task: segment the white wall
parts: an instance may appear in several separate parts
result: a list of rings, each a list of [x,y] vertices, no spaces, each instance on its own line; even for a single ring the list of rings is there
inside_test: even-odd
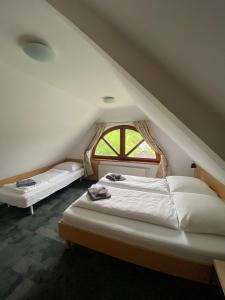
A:
[[[98,116],[98,111],[94,106],[86,104],[58,89],[35,79],[7,65],[0,62],[0,166],[0,179],[8,177],[53,163],[57,161],[65,158],[72,144],[83,130],[86,131]]]
[[[193,169],[189,168],[193,159],[191,158],[177,145],[158,127],[153,123],[151,123],[153,131],[159,142],[164,149],[167,155],[169,161],[170,169],[170,173],[174,175],[182,175],[193,176]],[[147,119],[145,115],[135,106],[131,106],[124,109],[120,108],[111,110],[103,111],[103,112],[98,121],[107,122],[117,122],[132,121],[140,119]],[[81,139],[72,147],[70,153],[68,153],[68,157],[75,158],[81,158],[85,149],[94,133],[94,128],[95,127],[91,126]]]
[[[81,157],[93,134],[93,123],[97,120],[107,122],[117,122],[132,121],[138,119],[143,119],[147,117],[135,106],[131,106],[124,108],[105,109],[102,113],[96,107],[76,99],[62,91],[40,81],[7,65],[0,62],[1,73],[0,74],[0,88],[1,92],[0,105],[0,179],[8,177],[53,163],[66,157],[80,158]],[[169,159],[172,174],[185,175],[192,175],[192,170],[190,169],[191,159],[167,136],[159,129],[156,125],[152,124],[153,129],[159,141],[164,148]]]
[[[194,172],[193,171],[190,167],[193,160],[193,159],[188,156],[180,147],[171,140],[169,136],[168,136],[158,127],[153,123],[152,122],[152,127],[154,134],[157,138],[160,144],[163,147],[168,158],[170,170],[169,170],[171,175],[180,175],[193,176]]]

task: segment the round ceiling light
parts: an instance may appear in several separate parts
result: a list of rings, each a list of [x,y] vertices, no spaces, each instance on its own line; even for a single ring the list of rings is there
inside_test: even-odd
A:
[[[111,96],[106,96],[102,98],[104,103],[109,104],[114,103],[115,102],[115,98]]]
[[[47,45],[41,42],[32,42],[26,41],[28,42],[23,43],[22,47],[25,53],[30,57],[40,62],[49,62],[53,60],[55,56],[55,54],[53,50]]]

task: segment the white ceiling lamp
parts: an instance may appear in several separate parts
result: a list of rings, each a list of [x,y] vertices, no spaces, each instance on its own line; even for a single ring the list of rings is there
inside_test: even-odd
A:
[[[104,103],[109,104],[114,103],[115,102],[115,98],[111,96],[105,96],[102,98]]]
[[[42,42],[36,41],[27,41],[22,44],[22,47],[25,53],[30,57],[40,62],[50,62],[54,60],[55,56],[55,54],[53,50],[49,46]]]

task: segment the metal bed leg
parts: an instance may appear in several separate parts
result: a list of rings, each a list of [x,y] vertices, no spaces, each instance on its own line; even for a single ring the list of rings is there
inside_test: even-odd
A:
[[[83,178],[83,176],[80,177],[80,182],[82,182]]]
[[[10,206],[8,203],[7,205],[8,209]]]
[[[32,216],[34,213],[33,206],[30,206],[30,212]]]

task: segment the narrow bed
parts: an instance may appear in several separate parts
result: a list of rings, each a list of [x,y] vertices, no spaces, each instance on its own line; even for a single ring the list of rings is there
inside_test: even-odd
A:
[[[67,162],[57,165],[53,168],[45,172],[32,177],[31,177],[36,183],[34,186],[22,187],[17,188],[16,183],[7,184],[0,188],[0,201],[9,205],[24,208],[30,207],[31,214],[33,214],[33,205],[41,200],[45,198],[68,185],[74,181],[80,178],[84,175],[84,170],[80,164]]]
[[[91,202],[86,193],[79,200],[71,205],[63,214],[63,218],[59,223],[59,232],[62,238],[70,242],[74,242],[107,254],[147,267],[174,275],[204,282],[208,282],[211,275],[213,259],[225,259],[225,204],[207,184],[197,178],[177,177],[166,177],[171,192],[165,194],[151,191],[147,192],[139,189],[132,184],[130,189],[127,180],[127,186],[120,188],[114,183],[107,183],[106,185],[112,195],[110,203],[106,200]],[[163,203],[165,199],[171,205],[163,204],[163,208],[156,204],[158,200]],[[129,202],[129,198],[136,198],[137,206]],[[149,208],[142,206],[147,200],[151,202]],[[220,184],[218,192],[224,191],[224,185]],[[136,209],[140,205],[141,209],[138,218]],[[123,204],[128,199],[128,206]],[[128,216],[123,214],[128,209]],[[153,204],[149,199],[155,199]],[[103,185],[104,180],[98,181]],[[153,206],[152,214],[149,212]],[[167,212],[162,214],[163,210]]]

